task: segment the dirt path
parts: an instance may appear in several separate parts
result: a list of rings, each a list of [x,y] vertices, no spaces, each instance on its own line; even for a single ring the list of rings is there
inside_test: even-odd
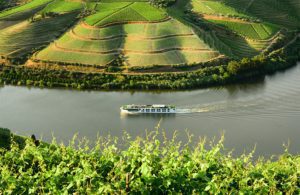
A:
[[[121,52],[125,54],[131,53],[134,54],[156,54],[163,53],[171,51],[182,51],[201,52],[205,52],[207,53],[216,52],[211,50],[199,48],[190,48],[180,47],[168,48],[159,50],[147,51],[128,50],[126,49],[118,49],[106,51],[92,51],[77,49],[65,48],[58,45],[56,44],[58,43],[54,43],[52,47],[54,48],[52,49],[60,50],[68,52],[88,53],[103,54],[117,54]]]
[[[125,38],[128,40],[158,40],[167,38],[178,37],[187,37],[194,36],[194,34],[193,33],[179,34],[172,34],[161,36],[150,37],[140,36],[136,36],[125,34],[121,34],[113,36],[111,36],[100,38],[88,37],[79,35],[74,32],[74,29],[72,29],[69,33],[69,34],[72,38],[84,40],[89,41],[100,41],[111,40],[119,38]]]

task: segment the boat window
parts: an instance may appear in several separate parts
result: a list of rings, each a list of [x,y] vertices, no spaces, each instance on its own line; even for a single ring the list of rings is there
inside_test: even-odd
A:
[[[157,109],[157,112],[160,112],[160,109]]]
[[[166,109],[162,109],[162,112],[166,112]]]
[[[146,112],[149,112],[150,110],[151,109],[146,109]]]
[[[168,110],[169,113],[170,111],[170,109],[166,109]]]
[[[155,109],[151,109],[152,112],[155,112]]]

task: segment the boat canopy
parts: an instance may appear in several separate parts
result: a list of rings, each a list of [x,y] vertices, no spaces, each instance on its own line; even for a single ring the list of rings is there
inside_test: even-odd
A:
[[[121,107],[125,109],[140,108],[175,108],[175,106],[161,104],[145,105],[137,105],[131,104],[133,105],[125,105]]]

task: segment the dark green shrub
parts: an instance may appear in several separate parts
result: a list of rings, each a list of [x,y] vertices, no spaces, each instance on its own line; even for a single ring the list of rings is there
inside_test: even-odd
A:
[[[0,148],[4,148],[8,149],[11,143],[11,134],[9,129],[0,128]]]

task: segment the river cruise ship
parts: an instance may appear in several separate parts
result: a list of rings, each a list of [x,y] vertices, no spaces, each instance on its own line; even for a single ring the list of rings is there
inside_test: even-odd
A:
[[[161,105],[157,104],[149,105],[136,105],[132,104],[134,105],[125,105],[120,108],[122,113],[133,114],[144,114],[142,113],[149,114],[161,114],[176,113],[176,109],[175,106],[169,105]]]

